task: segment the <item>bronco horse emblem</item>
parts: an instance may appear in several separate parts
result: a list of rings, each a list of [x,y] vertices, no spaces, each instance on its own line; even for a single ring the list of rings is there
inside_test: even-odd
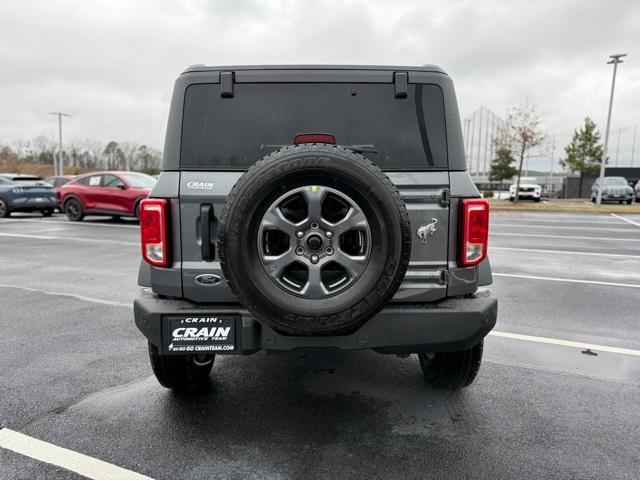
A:
[[[433,236],[437,229],[436,226],[438,222],[437,218],[432,218],[432,222],[427,225],[422,226],[418,228],[417,233],[418,238],[420,238],[423,244],[427,244],[427,238]]]

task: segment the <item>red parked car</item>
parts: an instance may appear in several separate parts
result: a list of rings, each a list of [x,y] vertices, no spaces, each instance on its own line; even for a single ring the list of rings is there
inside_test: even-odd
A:
[[[154,178],[145,174],[130,172],[102,172],[83,175],[74,179],[57,189],[58,202],[70,221],[81,221],[85,215],[107,215],[115,217],[128,216],[137,218],[139,214],[139,204],[141,200],[147,197],[156,182]]]

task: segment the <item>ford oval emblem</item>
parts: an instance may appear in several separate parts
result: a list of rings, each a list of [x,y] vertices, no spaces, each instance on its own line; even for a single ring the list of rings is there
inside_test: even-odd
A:
[[[222,281],[221,277],[215,274],[201,274],[195,277],[196,284],[197,283],[204,286],[213,286],[218,284]]]

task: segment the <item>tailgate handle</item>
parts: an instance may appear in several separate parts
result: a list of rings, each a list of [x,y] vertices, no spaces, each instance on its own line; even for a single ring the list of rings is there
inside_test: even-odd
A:
[[[202,259],[205,261],[213,261],[215,257],[215,245],[211,240],[212,226],[216,234],[217,220],[214,215],[213,205],[209,204],[202,204],[200,207],[200,225],[201,249]]]

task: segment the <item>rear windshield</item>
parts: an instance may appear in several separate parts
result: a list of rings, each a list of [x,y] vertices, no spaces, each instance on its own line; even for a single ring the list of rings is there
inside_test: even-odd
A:
[[[293,144],[295,135],[303,133],[321,133],[333,135],[339,145],[373,145],[378,153],[368,151],[363,154],[386,170],[415,170],[447,168],[447,157],[445,121],[442,90],[436,85],[410,84],[407,98],[395,98],[394,84],[298,83],[261,84],[234,84],[234,97],[221,98],[219,84],[200,84],[190,86],[186,91],[181,146],[181,167],[188,169],[218,169],[243,170],[280,146]]]

